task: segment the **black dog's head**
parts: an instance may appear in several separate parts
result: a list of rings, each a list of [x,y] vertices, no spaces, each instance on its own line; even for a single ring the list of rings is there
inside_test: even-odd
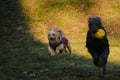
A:
[[[101,19],[98,17],[92,17],[94,18],[90,18],[89,17],[88,22],[89,31],[93,33],[96,33],[98,29],[104,29],[103,25],[102,24]]]

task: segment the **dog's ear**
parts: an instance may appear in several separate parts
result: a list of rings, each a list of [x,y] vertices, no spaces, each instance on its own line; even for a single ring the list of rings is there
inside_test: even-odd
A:
[[[57,30],[56,33],[55,40],[58,41],[59,41],[60,37],[60,34]]]
[[[88,19],[88,24],[94,21],[94,19],[90,17]]]
[[[92,19],[90,16],[88,19],[88,27],[92,26],[91,25]]]
[[[103,30],[104,28],[104,26],[103,25],[100,17],[96,17],[96,19],[99,23],[99,25]]]
[[[60,36],[62,36],[63,38],[64,34],[62,30],[59,30]]]

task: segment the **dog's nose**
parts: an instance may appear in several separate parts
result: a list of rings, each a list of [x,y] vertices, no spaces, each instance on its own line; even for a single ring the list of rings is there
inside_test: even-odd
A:
[[[50,40],[53,40],[55,38],[51,37],[50,36]]]

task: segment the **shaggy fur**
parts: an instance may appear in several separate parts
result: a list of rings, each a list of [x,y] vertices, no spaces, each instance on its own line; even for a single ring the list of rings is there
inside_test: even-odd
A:
[[[103,26],[100,18],[99,17],[95,17],[93,18],[89,18],[88,21],[88,25],[89,29],[87,33],[86,44],[86,48],[87,46],[88,51],[91,55],[92,56],[94,65],[100,67],[101,68],[100,73],[101,75],[105,75],[106,71],[106,67],[107,59],[109,52],[109,45],[108,40],[106,34],[106,32]],[[94,36],[94,35],[97,31],[99,29],[103,29],[105,31],[105,35],[103,39],[99,39]]]
[[[71,55],[71,48],[69,40],[66,38],[65,37],[62,31],[57,29],[52,29],[48,31],[48,38],[49,42],[48,49],[51,55],[54,56],[56,54],[62,53],[63,51],[67,52],[66,47]]]

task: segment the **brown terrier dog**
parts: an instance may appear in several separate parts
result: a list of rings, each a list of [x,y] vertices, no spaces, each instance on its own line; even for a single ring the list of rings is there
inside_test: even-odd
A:
[[[51,55],[54,56],[56,54],[62,53],[63,51],[67,52],[66,47],[71,55],[71,48],[69,40],[65,38],[65,37],[62,31],[57,29],[50,29],[48,32],[48,38],[49,42],[48,49]]]

